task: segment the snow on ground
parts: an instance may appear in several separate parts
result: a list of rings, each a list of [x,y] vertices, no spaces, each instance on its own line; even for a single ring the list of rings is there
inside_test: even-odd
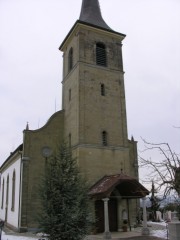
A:
[[[152,231],[151,234],[151,236],[155,236],[160,238],[167,239],[168,235],[167,231],[157,230],[156,231]]]
[[[3,231],[1,239],[4,240],[36,240],[39,238],[34,238],[22,236],[7,235],[6,235]]]
[[[6,235],[3,231],[2,234],[1,240],[39,240],[37,239],[42,240],[47,240],[45,238],[37,237],[30,237],[22,236],[10,235]]]
[[[168,230],[168,226],[167,223],[163,222],[148,222],[148,226],[152,226],[150,228],[150,234],[151,236],[155,236],[161,238],[167,239],[168,233],[167,228]]]
[[[150,234],[151,236],[155,236],[161,238],[167,239],[167,224],[164,222],[156,223],[158,222],[148,222],[148,226],[150,230]],[[2,236],[1,240],[47,240],[43,237],[38,236],[32,237],[21,236],[11,235],[7,235],[3,232],[2,231]]]

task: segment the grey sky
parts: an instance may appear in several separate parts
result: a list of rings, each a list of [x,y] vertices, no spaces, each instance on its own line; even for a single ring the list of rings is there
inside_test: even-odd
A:
[[[71,27],[79,17],[82,0],[4,0],[0,0],[0,109],[1,113],[0,122],[0,165],[15,148],[22,143],[22,132],[28,121],[31,130],[43,126],[52,114],[61,107],[62,55],[58,48]],[[135,140],[139,141],[139,148],[143,149],[141,137],[153,142],[168,142],[179,153],[180,129],[176,129],[172,126],[180,126],[180,109],[179,105],[180,99],[180,0],[100,0],[102,15],[107,24],[114,30],[128,35],[123,42],[123,50],[128,126],[129,137],[134,136]]]

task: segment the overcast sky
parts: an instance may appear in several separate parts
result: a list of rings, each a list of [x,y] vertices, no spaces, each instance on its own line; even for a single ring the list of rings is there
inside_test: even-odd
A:
[[[72,26],[79,17],[82,0],[0,0],[0,126],[0,165],[8,157],[10,152],[14,151],[22,142],[23,132],[28,121],[30,129],[36,129],[43,126],[54,112],[61,109],[62,53],[57,49]],[[179,152],[180,136],[180,129],[174,127],[180,126],[180,0],[100,0],[102,15],[107,24],[114,30],[127,35],[123,43],[123,55],[125,75],[126,100],[129,137],[133,136],[139,142],[138,149],[143,149],[141,137],[151,142],[168,142],[176,152]]]

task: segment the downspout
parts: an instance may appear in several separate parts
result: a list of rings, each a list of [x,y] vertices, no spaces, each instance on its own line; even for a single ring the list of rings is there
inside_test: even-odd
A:
[[[22,156],[22,152],[18,152],[20,153],[20,177],[19,192],[19,207],[18,211],[19,209],[18,214],[18,229],[20,233],[21,219],[21,203],[22,189],[22,172],[23,168],[22,165],[23,167]]]

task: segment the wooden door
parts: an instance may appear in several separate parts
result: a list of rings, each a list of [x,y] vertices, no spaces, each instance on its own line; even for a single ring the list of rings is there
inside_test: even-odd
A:
[[[98,200],[95,202],[96,220],[96,231],[97,233],[101,233],[104,232],[104,204],[103,200]],[[109,224],[110,232],[114,232],[117,231],[117,200],[115,199],[111,199],[108,201],[109,219]]]

